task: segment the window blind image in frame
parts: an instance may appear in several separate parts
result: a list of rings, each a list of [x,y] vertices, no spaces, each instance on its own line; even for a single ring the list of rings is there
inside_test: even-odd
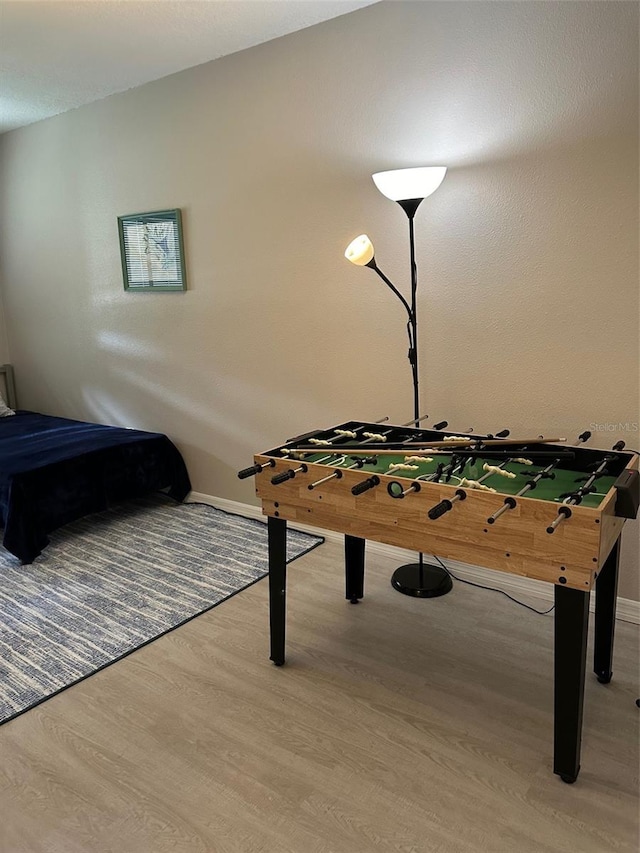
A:
[[[124,284],[125,290],[154,291],[180,291],[186,289],[186,282],[180,209],[118,217]]]

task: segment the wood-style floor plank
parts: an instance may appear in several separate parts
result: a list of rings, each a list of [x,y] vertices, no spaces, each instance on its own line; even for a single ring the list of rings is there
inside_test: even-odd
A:
[[[630,851],[638,850],[638,629],[627,623],[617,623],[613,682],[605,687],[589,677],[586,692],[582,768],[577,784],[567,786],[552,774],[552,616],[538,616],[496,594],[457,583],[450,595],[434,600],[411,599],[391,589],[389,558],[368,556],[364,600],[355,607],[344,600],[342,547],[330,541],[289,567],[287,665],[277,669],[268,660],[267,584],[264,580],[207,613],[0,728],[0,853],[349,853],[381,851],[409,853],[530,853]]]

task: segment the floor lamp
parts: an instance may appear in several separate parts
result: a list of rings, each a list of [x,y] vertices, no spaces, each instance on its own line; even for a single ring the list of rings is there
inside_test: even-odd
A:
[[[446,173],[446,166],[401,169],[381,172],[372,175],[374,182],[381,193],[401,206],[407,215],[409,223],[411,293],[409,303],[377,265],[373,244],[367,235],[361,235],[351,242],[345,252],[345,256],[351,263],[372,268],[401,302],[407,313],[407,330],[409,345],[408,357],[412,372],[414,417],[416,422],[420,419],[419,400],[417,305],[417,267],[415,257],[414,217],[420,203],[440,186]],[[441,566],[425,563],[420,552],[418,562],[400,566],[393,574],[391,582],[395,589],[405,594],[417,597],[434,597],[446,594],[452,587],[451,577]]]

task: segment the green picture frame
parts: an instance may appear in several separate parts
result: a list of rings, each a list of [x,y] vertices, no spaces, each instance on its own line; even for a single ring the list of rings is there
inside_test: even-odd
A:
[[[124,286],[124,291],[152,293],[183,291],[187,290],[181,209],[168,210],[134,214],[118,217],[118,226]]]

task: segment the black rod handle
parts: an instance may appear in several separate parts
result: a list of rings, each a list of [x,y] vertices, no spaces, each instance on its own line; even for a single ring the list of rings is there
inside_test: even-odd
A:
[[[431,508],[428,512],[428,517],[432,520],[436,520],[447,512],[451,510],[453,505],[451,501],[447,499],[444,499],[438,504]]]
[[[262,466],[259,463],[239,471],[237,475],[239,479],[245,479],[249,477],[258,474],[262,470]]]
[[[297,473],[301,472],[305,473],[308,469],[306,464],[302,463],[298,468],[294,469],[289,469],[286,471],[276,475],[271,479],[271,483],[275,485],[283,483],[290,479],[293,479]]]
[[[487,434],[486,439],[491,440],[498,438],[507,438],[510,434],[510,430],[504,429],[495,434],[495,435],[491,433]]]
[[[244,479],[250,476],[260,473],[264,468],[271,467],[275,466],[275,459],[271,459],[266,462],[262,464],[258,463],[242,470],[237,475],[239,479]]]
[[[377,475],[373,475],[373,476],[365,480],[364,480],[352,487],[351,492],[355,497],[373,488],[379,484],[380,480]]]
[[[271,482],[274,486],[285,482],[295,477],[295,473],[293,469],[290,469],[286,471],[276,475],[272,477]]]

